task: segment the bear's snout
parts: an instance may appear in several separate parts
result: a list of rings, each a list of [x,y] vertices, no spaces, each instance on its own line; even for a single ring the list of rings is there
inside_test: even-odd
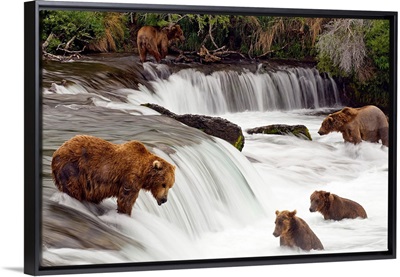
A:
[[[318,133],[320,135],[324,135],[325,133],[323,131],[319,130]]]
[[[165,203],[167,202],[167,198],[163,198],[157,201],[159,206],[160,206]]]
[[[311,206],[309,209],[310,212],[315,212],[315,208],[314,210]]]
[[[279,237],[279,234],[275,231],[274,230],[273,234],[275,237]]]

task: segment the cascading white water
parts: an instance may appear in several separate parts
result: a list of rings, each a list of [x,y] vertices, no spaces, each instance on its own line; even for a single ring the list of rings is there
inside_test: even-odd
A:
[[[136,202],[130,217],[117,214],[116,209],[116,199],[108,199],[100,204],[100,214],[96,205],[88,203],[82,204],[78,201],[62,193],[58,192],[52,196],[51,201],[68,209],[74,209],[87,215],[99,224],[113,228],[125,236],[133,239],[136,243],[132,245],[128,245],[121,251],[114,253],[112,261],[128,259],[132,261],[147,261],[207,257],[207,253],[201,253],[201,247],[194,245],[199,238],[209,233],[217,233],[232,228],[242,228],[252,224],[272,213],[273,195],[263,182],[261,177],[246,158],[226,142],[219,139],[211,140],[203,140],[200,144],[175,148],[176,153],[168,155],[159,149],[152,149],[152,151],[178,167],[175,185],[170,191],[168,203],[159,208],[151,193],[141,192]],[[87,261],[94,262],[108,258],[111,253],[103,253],[92,250],[79,250],[67,252],[73,264],[79,264],[78,256],[85,256]],[[51,249],[45,253],[45,260],[54,262],[59,260],[59,255],[65,255],[56,249]],[[261,201],[265,194],[272,198],[266,203]]]
[[[195,69],[185,69],[166,77],[168,71],[162,66],[153,67],[147,64],[144,68],[155,81],[151,81],[153,92],[142,85],[140,92],[135,92],[129,96],[129,100],[136,104],[151,102],[167,108],[176,113],[221,114],[248,111],[260,111],[291,110],[295,109],[329,107],[340,104],[338,89],[333,79],[329,77],[323,78],[315,68],[288,67],[267,71],[260,69],[255,73],[245,70],[241,72],[230,70],[216,71],[208,75]]]
[[[64,246],[70,241],[69,228],[79,228],[65,224],[67,239],[55,242],[55,246],[44,249],[43,258],[45,264],[52,265],[158,261],[182,259],[198,259],[306,254],[300,251],[279,248],[279,239],[272,236],[275,209],[297,209],[298,215],[307,221],[326,247],[325,253],[381,250],[386,248],[387,222],[387,149],[377,144],[345,145],[339,133],[321,137],[316,133],[324,116],[309,114],[308,108],[332,107],[340,104],[336,83],[329,77],[320,75],[316,68],[286,67],[267,71],[260,66],[255,74],[249,71],[216,71],[208,75],[196,69],[184,69],[174,73],[168,66],[144,63],[144,69],[149,77],[152,89],[147,84],[139,85],[139,89],[117,88],[113,91],[99,93],[91,87],[68,92],[68,87],[56,95],[51,91],[43,97],[48,106],[43,109],[44,143],[44,174],[52,195],[49,203],[89,215],[94,231],[100,226],[112,238],[121,235],[130,242],[117,250],[94,249]],[[130,139],[142,140],[153,152],[177,166],[175,186],[170,190],[168,202],[160,208],[149,193],[141,192],[130,217],[116,213],[116,199],[108,199],[100,204],[84,204],[61,193],[56,193],[49,174],[50,153],[70,136],[84,132],[118,143]],[[162,116],[151,116],[157,113],[139,104],[156,103],[177,113],[217,114],[239,125],[243,129],[277,123],[307,125],[314,141],[306,141],[290,136],[245,135],[245,147],[241,153],[226,142],[209,136]],[[369,216],[368,220],[351,220],[333,223],[324,220],[320,215],[309,213],[309,194],[317,189],[323,189],[359,201],[365,208]],[[94,240],[102,236],[95,232]],[[53,218],[60,218],[56,212]],[[69,219],[61,217],[63,222]]]
[[[250,162],[228,143],[216,138],[216,142],[209,140],[205,140],[199,145],[178,147],[175,154],[167,155],[159,150],[153,148],[153,152],[180,168],[176,172],[176,182],[169,196],[168,204],[161,209],[156,204],[151,194],[144,194],[142,198],[137,201],[135,208],[147,211],[169,221],[191,237],[196,237],[206,232],[223,230],[228,225],[234,225],[245,226],[271,210],[270,204],[260,202],[256,192],[262,190],[265,194],[270,191],[266,188],[256,170],[251,166]]]

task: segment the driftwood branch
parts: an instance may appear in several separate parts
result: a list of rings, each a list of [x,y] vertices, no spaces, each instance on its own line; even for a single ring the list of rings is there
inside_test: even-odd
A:
[[[214,47],[218,49],[219,47],[216,43],[212,35],[212,30],[213,32],[212,25],[213,24],[209,24],[209,36],[211,41],[214,46]]]
[[[81,57],[80,53],[84,51],[86,47],[85,45],[82,50],[75,51],[69,50],[69,49],[73,42],[76,38],[76,36],[73,37],[66,43],[64,48],[60,48],[63,44],[61,44],[57,46],[56,51],[63,51],[64,55],[58,55],[52,54],[47,52],[47,48],[50,42],[54,37],[54,33],[51,33],[42,45],[42,54],[45,59],[56,61],[67,61],[71,60],[78,59]]]
[[[73,36],[67,43],[65,47],[63,48],[66,50],[68,50],[71,45],[75,39],[76,37],[77,36]]]
[[[235,55],[239,56],[244,59],[247,59],[242,53],[235,51],[226,50],[226,46],[219,47],[218,49],[212,50],[207,49],[203,44],[198,51],[183,51],[174,46],[170,46],[170,50],[180,54],[175,60],[175,62],[193,62],[197,60],[201,62],[208,63],[220,62],[222,59],[231,55]]]
[[[68,50],[64,48],[65,49],[57,48],[57,50],[59,50],[66,52],[64,53],[73,54],[79,54],[85,50],[86,46],[85,46],[80,50],[73,51],[69,50]]]
[[[203,45],[202,45],[198,54],[202,60],[206,62],[207,63],[216,62],[221,60],[222,59],[214,54],[211,54],[207,48]]]
[[[49,44],[49,42],[53,39],[54,35],[55,34],[51,33],[50,34],[42,45],[42,49],[45,50]]]
[[[217,56],[228,56],[234,54],[234,55],[238,55],[245,59],[247,58],[242,54],[239,52],[235,51],[231,51],[225,50],[227,51],[210,52],[214,55]]]
[[[284,46],[277,50],[271,50],[264,53],[258,56],[257,57],[257,58],[261,58],[266,56],[276,51],[278,51],[282,50],[287,47],[288,43],[284,45]]]

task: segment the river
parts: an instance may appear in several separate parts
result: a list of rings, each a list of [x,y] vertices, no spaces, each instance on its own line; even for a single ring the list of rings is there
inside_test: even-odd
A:
[[[241,67],[196,65],[181,66],[147,63],[139,65],[136,58],[123,55],[103,55],[80,61],[65,63],[44,62],[43,67],[43,191],[42,266],[113,263],[270,256],[317,253],[337,253],[387,250],[388,149],[378,144],[363,142],[358,145],[345,144],[340,134],[334,133],[321,137],[316,133],[327,113],[341,108],[337,85],[330,77],[320,74],[315,68],[303,66],[253,64]],[[177,166],[175,184],[170,193],[168,202],[159,207],[150,194],[142,191],[133,209],[131,217],[116,213],[116,199],[110,198],[99,204],[82,203],[56,190],[50,175],[51,155],[63,142],[77,134],[91,134],[118,144],[130,140],[140,140],[153,152]],[[242,153],[224,141],[160,115],[156,112],[139,104],[156,103],[178,114],[190,113],[222,117],[240,126],[244,132],[245,142]],[[297,210],[297,215],[305,220],[323,243],[325,250],[307,252],[279,247],[279,238],[273,237],[275,210]],[[364,207],[369,218],[326,222],[319,213],[309,213],[309,197],[314,190],[325,190],[356,201]],[[291,136],[247,134],[246,129],[269,124],[304,124],[309,130],[313,141],[307,141]]]

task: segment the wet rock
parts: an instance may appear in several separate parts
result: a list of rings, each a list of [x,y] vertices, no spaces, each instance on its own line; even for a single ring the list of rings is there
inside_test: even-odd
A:
[[[209,135],[217,137],[222,139],[228,142],[234,146],[240,151],[243,149],[245,140],[241,128],[237,125],[225,119],[218,117],[214,117],[202,115],[186,114],[178,115],[161,106],[154,104],[146,103],[148,104],[141,104],[158,112],[163,115],[167,116],[176,120],[186,125],[200,130]]]
[[[245,131],[249,134],[255,134],[259,133],[264,134],[285,135],[293,135],[300,138],[307,140],[312,140],[311,136],[307,127],[303,125],[294,125],[276,124],[272,124],[274,125],[269,125],[260,127],[252,128]]]
[[[85,213],[77,209],[70,207],[61,205],[53,201],[47,201],[43,211],[43,238],[42,243],[45,248],[60,248],[83,249],[113,250],[120,251],[127,245],[131,245],[140,249],[144,249],[143,245],[133,239],[126,236],[118,231],[114,228],[102,222],[93,214]]]

